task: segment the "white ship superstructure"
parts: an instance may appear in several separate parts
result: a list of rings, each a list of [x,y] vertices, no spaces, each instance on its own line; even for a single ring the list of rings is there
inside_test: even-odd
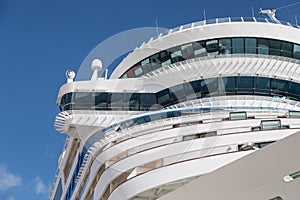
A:
[[[100,62],[96,60],[93,66],[94,74],[92,80],[69,82],[60,88],[57,101],[61,111],[56,117],[55,126],[58,131],[67,135],[66,143],[58,163],[58,168],[49,199],[56,200],[82,199],[87,200],[122,200],[183,199],[185,191],[189,192],[186,199],[199,199],[202,193],[204,199],[219,199],[218,193],[226,196],[236,192],[230,185],[240,187],[239,191],[257,195],[254,199],[299,199],[300,160],[296,157],[295,146],[286,142],[299,141],[300,120],[300,29],[288,23],[274,23],[268,19],[240,18],[225,18],[193,23],[181,26],[148,41],[124,58],[112,73],[109,79],[97,78],[97,70],[100,70]],[[256,163],[262,163],[262,168],[277,159],[278,151],[293,156],[281,163],[273,166],[272,174],[260,173]],[[245,182],[237,178],[243,174],[247,174]],[[269,184],[278,181],[279,187]],[[188,188],[194,188],[192,193]],[[263,192],[257,192],[259,187]],[[239,199],[232,195],[232,199]]]

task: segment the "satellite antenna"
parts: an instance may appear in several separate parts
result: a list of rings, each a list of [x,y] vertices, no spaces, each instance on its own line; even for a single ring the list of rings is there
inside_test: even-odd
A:
[[[260,15],[264,14],[267,15],[270,19],[276,23],[280,24],[279,20],[275,17],[276,9],[270,9],[272,10],[267,9],[269,10],[264,10],[261,8],[259,9],[259,13]]]

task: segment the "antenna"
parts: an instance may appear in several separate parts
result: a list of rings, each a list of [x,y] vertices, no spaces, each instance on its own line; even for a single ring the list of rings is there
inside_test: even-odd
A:
[[[158,23],[156,18],[156,27],[157,37],[159,34],[158,27]]]
[[[204,8],[203,13],[204,21],[206,21],[206,12]]]
[[[297,14],[295,14],[295,18],[296,26],[298,26]]]
[[[254,18],[254,10],[253,6],[251,7],[252,13],[252,18]]]
[[[276,9],[270,9],[272,10],[267,9],[269,10],[264,10],[261,8],[259,9],[259,13],[260,15],[264,14],[268,16],[271,20],[279,24],[280,24],[279,20],[275,17]]]

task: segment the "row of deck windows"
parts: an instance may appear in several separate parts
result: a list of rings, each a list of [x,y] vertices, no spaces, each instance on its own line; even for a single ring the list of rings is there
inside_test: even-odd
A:
[[[300,59],[300,45],[289,42],[271,39],[261,38],[248,38],[239,37],[235,38],[224,38],[193,42],[179,46],[173,47],[155,54],[143,60],[132,67],[125,73],[120,78],[130,78],[139,77],[147,73],[156,69],[166,67],[173,63],[179,62],[185,60],[198,57],[208,56],[212,56],[226,54],[255,54],[270,55],[281,56],[291,58]]]
[[[285,97],[300,101],[300,84],[294,82],[278,79],[262,77],[240,76],[232,76],[228,77],[213,78],[202,80],[198,80],[177,85],[160,91],[156,93],[117,93],[95,92],[82,92],[66,93],[62,98],[60,108],[62,111],[67,110],[95,110],[140,111],[157,110],[171,105],[190,100],[214,96],[235,95],[252,95],[275,96]]]

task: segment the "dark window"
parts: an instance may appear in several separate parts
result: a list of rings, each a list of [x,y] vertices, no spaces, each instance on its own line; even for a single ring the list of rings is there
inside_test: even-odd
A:
[[[194,81],[187,83],[184,84],[186,99],[189,100],[194,99],[201,98],[201,81],[197,80],[198,81]]]
[[[201,85],[202,97],[215,96],[219,95],[218,94],[219,89],[218,82],[218,78],[212,78],[202,81]]]
[[[166,67],[170,65],[171,64],[171,60],[170,53],[169,51],[162,51],[160,54],[162,67]]]
[[[270,52],[269,50],[270,55],[274,55],[279,56],[281,55],[281,41],[275,40],[269,40],[269,44]]]
[[[256,54],[257,51],[256,44],[257,43],[256,38],[245,38],[245,52],[248,54]]]
[[[270,80],[269,78],[261,77],[257,77],[253,79],[255,80],[254,90],[255,94],[263,94],[270,95]]]
[[[272,78],[271,83],[272,95],[283,95],[284,97],[286,90],[286,82],[285,80],[273,79]]]
[[[170,51],[172,63],[177,63],[175,62],[183,61],[184,59],[182,56],[181,48],[179,47],[173,47],[175,48],[171,48]]]
[[[299,100],[300,98],[300,85],[299,83],[289,82],[288,84],[287,93],[288,91],[288,96],[294,99]]]
[[[156,94],[158,104],[159,104],[164,107],[168,106],[168,104],[169,106],[171,102],[170,100],[169,89],[165,89],[161,91]]]
[[[206,41],[206,49],[208,54],[206,54],[210,56],[214,55],[218,55],[219,53],[219,47],[218,40],[208,40],[210,41]]]
[[[86,110],[91,109],[91,93],[89,92],[76,92],[75,95],[74,102],[74,106],[73,104],[74,108],[72,109],[79,110]]]
[[[94,93],[93,95],[95,110],[106,110],[107,108],[108,97],[108,93]]]
[[[133,68],[134,76],[137,77],[142,76],[143,75],[143,71],[141,65],[139,64],[135,65]]]
[[[266,39],[257,39],[257,42],[258,54],[262,54],[267,55],[269,54],[269,49],[268,40]]]
[[[131,94],[133,93],[125,93],[124,96],[125,94],[124,98],[125,97],[123,106],[124,110],[128,110],[133,111],[139,110],[139,94],[135,93]]]
[[[232,53],[235,54],[243,54],[244,52],[244,38],[232,38]]]
[[[142,93],[144,94],[140,94],[140,110],[149,110],[153,105],[157,104],[156,97],[156,95],[152,93]]]
[[[194,55],[195,57],[199,57],[206,56],[207,54],[205,43],[204,41],[200,41],[198,42],[194,42],[193,45],[194,51]]]
[[[144,74],[149,72],[152,71],[152,70],[149,58],[146,59],[142,61],[141,60],[141,64]]]
[[[227,39],[221,39],[219,40],[220,50],[220,54],[231,54],[231,39],[229,38],[225,38]]]
[[[183,84],[179,84],[181,85],[177,85],[170,88],[170,92],[171,102],[173,103],[180,102],[185,100],[185,93],[184,89]]]
[[[293,44],[288,42],[282,42],[281,50],[282,56],[287,57],[292,57]]]
[[[150,57],[150,61],[152,70],[153,70],[157,69],[161,67],[161,63],[159,54],[158,53]]]
[[[110,93],[108,97],[108,100],[110,100],[108,104],[108,108],[110,108],[112,110],[123,110],[124,98],[124,93]]]
[[[191,42],[190,44],[186,44],[181,46],[182,57],[185,59],[189,59],[194,57],[193,52],[193,45]]]
[[[252,94],[253,92],[253,77],[248,77],[244,76],[246,77],[237,77],[237,93],[240,94]]]
[[[219,83],[220,87],[219,85],[220,94],[224,94],[225,91],[225,94],[236,94],[236,78],[234,77],[221,77],[220,80],[220,85]]]
[[[298,45],[294,44],[293,53],[293,57],[297,59],[300,59],[300,45]]]

